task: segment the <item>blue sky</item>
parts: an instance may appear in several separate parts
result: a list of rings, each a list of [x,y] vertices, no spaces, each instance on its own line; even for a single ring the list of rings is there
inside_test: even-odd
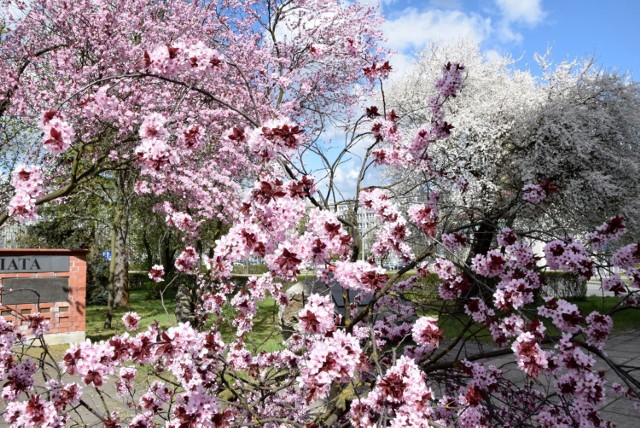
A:
[[[543,53],[551,47],[554,63],[567,59],[594,56],[598,65],[610,70],[629,71],[634,80],[640,80],[640,0],[619,0],[613,1],[589,0],[381,0],[383,12],[387,21],[384,26],[389,47],[399,52],[395,59],[396,68],[405,68],[413,53],[422,50],[429,42],[441,40],[456,40],[464,36],[478,41],[485,50],[511,54],[515,58],[521,58],[518,67],[531,69],[535,73],[539,73],[533,57],[535,52]],[[369,0],[374,3],[380,0]]]

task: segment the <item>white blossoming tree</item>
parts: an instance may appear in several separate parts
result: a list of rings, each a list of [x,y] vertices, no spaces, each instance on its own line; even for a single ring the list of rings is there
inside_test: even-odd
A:
[[[449,60],[466,64],[464,90],[446,106],[447,120],[455,126],[449,138],[438,141],[430,148],[436,172],[448,174],[450,186],[439,189],[441,198],[448,198],[450,211],[458,213],[450,225],[443,225],[444,231],[477,222],[478,241],[474,253],[484,253],[502,225],[516,226],[545,241],[552,233],[569,234],[584,233],[614,214],[622,214],[630,230],[639,231],[640,153],[640,87],[621,75],[600,70],[591,62],[563,63],[554,68],[545,57],[538,57],[543,75],[536,77],[531,72],[517,69],[514,61],[507,57],[483,54],[474,43],[465,42],[446,46],[433,46],[422,53],[413,68],[386,89],[386,102],[400,117],[403,124],[417,129],[428,119],[422,115],[424,105],[440,72],[439,65]],[[387,172],[391,182],[404,183],[404,193],[433,187],[439,185],[408,168],[392,168]],[[544,192],[556,194],[534,210],[514,203],[523,198],[523,186],[542,185]],[[466,215],[460,217],[461,206]]]

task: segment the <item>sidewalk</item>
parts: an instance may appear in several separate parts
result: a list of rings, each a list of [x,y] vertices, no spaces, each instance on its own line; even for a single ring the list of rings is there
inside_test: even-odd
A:
[[[622,364],[628,368],[635,367],[636,373],[636,378],[640,378],[640,331],[630,331],[618,334],[609,339],[605,347],[608,357],[618,364]],[[635,427],[640,425],[640,410],[636,410],[626,399],[619,397],[612,397],[610,393],[602,409],[602,415],[606,419],[616,423],[618,427]],[[619,381],[619,379],[608,366],[603,367],[609,385],[614,382]]]
[[[601,288],[601,280],[589,280],[587,283],[587,291],[586,296],[603,296],[607,297],[616,295],[613,292],[609,291],[603,291]],[[632,288],[631,291],[636,291],[639,289]]]
[[[607,421],[613,422],[619,428],[640,426],[640,411],[635,409],[630,401],[614,394],[610,387],[614,382],[624,384],[609,365],[598,359],[595,368],[604,371],[607,382],[607,395],[601,409],[601,416]],[[622,332],[612,335],[607,342],[604,348],[608,357],[615,363],[622,365],[628,370],[635,366],[635,378],[640,380],[640,330]],[[502,369],[506,378],[514,382],[524,382],[524,373],[517,368],[513,355],[508,355],[491,360],[491,364]]]

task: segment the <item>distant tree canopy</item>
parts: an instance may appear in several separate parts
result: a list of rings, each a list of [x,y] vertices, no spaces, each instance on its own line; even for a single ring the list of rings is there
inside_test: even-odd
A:
[[[462,192],[441,188],[441,197],[449,197],[451,206],[464,207],[470,221],[488,219],[497,224],[517,224],[544,239],[546,232],[584,233],[617,213],[624,217],[630,230],[640,233],[640,87],[622,75],[601,70],[591,62],[565,62],[553,68],[544,57],[538,57],[542,72],[541,76],[517,69],[515,62],[507,57],[485,56],[475,44],[466,42],[442,46],[433,46],[422,53],[413,68],[386,89],[386,100],[408,127],[419,128],[428,120],[423,114],[430,92],[440,73],[439,64],[449,60],[465,63],[464,90],[446,106],[448,120],[454,125],[450,136],[433,144],[429,155],[433,158],[435,171],[445,172]],[[550,192],[559,191],[534,211],[512,203],[521,198],[525,183],[544,183]],[[421,183],[432,188],[437,185],[407,169],[393,168],[388,173],[391,180],[405,183],[404,189],[424,189]]]

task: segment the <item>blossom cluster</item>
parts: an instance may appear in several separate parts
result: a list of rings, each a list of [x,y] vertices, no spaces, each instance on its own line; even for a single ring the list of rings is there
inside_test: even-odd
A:
[[[321,265],[330,263],[332,258],[336,256],[342,259],[348,255],[350,251],[351,238],[347,231],[342,226],[335,213],[328,211],[313,210],[309,214],[309,218],[306,230],[302,237],[311,250],[311,263],[314,265]]]
[[[201,41],[190,43],[182,41],[176,41],[169,45],[161,45],[156,47],[150,52],[144,51],[142,66],[147,72],[156,73],[160,75],[173,75],[179,73],[184,77],[188,76],[197,78],[212,73],[218,73],[226,66],[224,58],[218,51],[207,46]]]
[[[224,414],[232,420],[234,412],[228,413],[218,405],[215,393],[206,389],[215,385],[216,376],[215,370],[220,364],[219,357],[226,347],[217,331],[198,332],[187,324],[180,324],[162,332],[156,325],[134,336],[125,335],[115,336],[106,342],[93,343],[87,341],[66,351],[63,363],[67,374],[80,376],[85,385],[101,388],[110,376],[116,376],[118,394],[130,400],[135,378],[138,372],[130,363],[147,364],[156,364],[168,371],[181,386],[181,392],[168,388],[163,382],[157,381],[150,382],[147,392],[142,394],[138,402],[130,404],[138,406],[143,411],[136,418],[150,421],[161,412],[170,410],[173,423],[187,418],[205,426],[210,426],[212,422]],[[57,385],[51,385],[54,409],[62,411],[67,406],[76,402],[80,397],[80,390],[77,385]],[[13,423],[21,418],[32,417],[30,407],[22,408],[15,406],[14,411],[5,415],[6,420]],[[291,361],[292,356],[284,353],[281,361]],[[263,367],[269,366],[269,361],[260,361]],[[236,353],[242,350],[241,346],[236,348]],[[136,318],[134,313],[129,316]]]
[[[38,312],[27,315],[27,320],[29,324],[29,329],[32,335],[39,336],[47,333],[50,328],[50,324],[49,320],[45,319],[43,315],[39,312]]]
[[[420,230],[427,235],[431,237],[435,237],[436,229],[438,222],[437,210],[435,202],[431,202],[431,203],[419,205],[414,205],[410,206],[407,212],[413,224]]]
[[[141,144],[135,149],[135,153],[139,162],[144,166],[152,170],[157,171],[179,162],[177,151],[170,146],[167,141],[169,136],[169,132],[166,127],[167,118],[159,113],[152,113],[144,118],[144,120],[140,126],[139,133]]]
[[[406,221],[396,206],[386,194],[381,189],[370,189],[360,193],[360,203],[367,209],[371,210],[382,222],[382,227],[378,230],[375,243],[372,246],[372,253],[378,257],[383,257],[392,252],[399,256],[403,260],[408,260],[412,258],[412,252],[406,241],[410,234]]]
[[[555,240],[550,242],[544,247],[544,251],[548,266],[552,269],[577,272],[576,273],[583,278],[588,279],[592,277],[594,268],[593,263],[583,244],[570,238],[565,241],[561,240]]]
[[[4,417],[6,422],[10,423],[12,426],[31,427],[38,427],[63,428],[66,424],[66,418],[62,415],[60,415],[52,402],[48,401],[37,395],[33,395],[28,401],[15,401],[8,404]]]
[[[339,261],[335,263],[334,276],[341,286],[347,289],[354,290],[360,290],[366,292],[373,293],[382,289],[386,284],[388,277],[384,269],[365,261],[347,262]]]
[[[502,230],[498,235],[498,243],[502,245],[501,249],[491,250],[485,254],[478,254],[472,258],[471,267],[475,273],[484,277],[491,278],[498,277],[500,281],[495,288],[493,294],[495,307],[507,312],[513,309],[519,309],[528,303],[534,302],[534,292],[542,286],[540,276],[534,269],[536,265],[536,259],[531,248],[523,242],[518,240],[514,232],[508,228]]]
[[[200,258],[194,247],[190,246],[184,249],[178,257],[175,262],[175,267],[181,272],[187,273],[191,273],[198,265]]]
[[[321,296],[313,293],[308,299],[306,304],[302,310],[298,313],[298,317],[302,330],[311,334],[324,334],[334,330],[336,321],[336,316],[334,312],[334,306],[329,296]]]
[[[39,167],[35,166],[30,166],[20,165],[13,171],[11,183],[15,190],[15,193],[8,206],[9,215],[13,216],[17,220],[21,222],[33,221],[37,219],[36,208],[35,202],[37,198],[43,195],[43,176]]]
[[[433,415],[433,410],[430,404],[433,394],[426,382],[425,376],[413,359],[402,355],[383,377],[378,379],[375,387],[366,397],[357,399],[351,409],[350,420],[355,427],[367,427],[374,426],[377,415],[384,415],[390,419],[390,427],[403,427],[426,428],[430,426],[429,421]]]
[[[370,66],[363,68],[363,70],[365,77],[372,81],[378,79],[386,79],[392,71],[392,68],[388,61],[385,61],[383,64],[378,66],[374,61]]]
[[[600,226],[593,232],[586,235],[587,240],[595,250],[602,250],[610,242],[618,239],[626,233],[626,228],[624,223],[624,219],[620,216],[614,216],[605,223]]]
[[[576,305],[563,300],[550,297],[546,297],[544,305],[538,308],[538,315],[551,319],[555,326],[562,331],[570,333],[576,333],[581,329],[579,324],[584,322],[584,318]]]
[[[419,129],[410,141],[406,141],[402,132],[397,125],[399,117],[392,111],[387,118],[374,120],[372,131],[376,144],[385,143],[385,147],[379,147],[372,152],[372,157],[378,164],[416,167],[430,172],[430,158],[426,151],[432,142],[448,137],[454,127],[445,120],[444,102],[449,98],[456,97],[462,86],[462,72],[465,68],[461,64],[448,62],[442,69],[442,75],[435,85],[439,95],[429,97],[427,105],[431,118],[430,126]],[[377,110],[367,109],[368,117],[373,119],[379,115]]]
[[[133,312],[128,312],[123,315],[121,319],[125,327],[130,331],[138,329],[138,325],[141,319],[141,318],[137,313]]]
[[[518,366],[528,375],[532,377],[537,377],[540,372],[548,367],[548,361],[546,353],[542,349],[536,337],[531,332],[522,332],[517,338],[512,347],[517,360]]]
[[[459,233],[452,233],[443,234],[441,237],[442,242],[445,247],[451,251],[456,251],[464,247],[467,242],[467,237]]]
[[[412,333],[413,340],[419,345],[427,348],[430,350],[438,347],[442,338],[442,332],[438,325],[438,319],[433,317],[422,317],[417,320],[413,326]]]
[[[149,272],[148,273],[148,277],[155,282],[161,282],[164,280],[163,278],[165,274],[164,267],[161,265],[153,265]]]
[[[302,236],[288,232],[298,225],[306,212],[303,198],[313,190],[313,180],[304,176],[302,180],[285,183],[279,179],[265,179],[257,183],[244,203],[243,216],[230,230],[228,234],[218,241],[212,262],[218,275],[228,277],[231,273],[232,263],[251,255],[264,257],[273,275],[291,279],[298,274],[303,265],[302,260],[313,256],[319,264],[329,261],[332,250],[342,255],[348,248],[349,236],[341,227],[335,216],[327,215],[314,216],[310,220],[314,227]],[[329,235],[329,239],[322,240],[326,231]]]
[[[198,222],[194,221],[191,215],[183,212],[176,211],[172,211],[166,218],[166,225],[173,226],[179,230],[186,233],[191,233],[193,234],[198,226]]]
[[[526,184],[523,188],[523,193],[522,197],[524,200],[533,204],[537,204],[541,202],[546,199],[547,195],[543,188],[537,184]]]
[[[393,121],[385,119],[377,119],[373,122],[371,130],[376,141],[379,142],[383,141],[393,145],[403,140],[404,135],[399,129],[396,123]],[[390,159],[388,156],[394,152],[388,152],[384,159],[379,159],[379,164],[388,163]]]
[[[522,199],[533,204],[537,204],[541,202],[555,193],[557,193],[559,190],[555,183],[551,179],[540,180],[537,184],[531,184],[531,183],[524,185],[523,189]]]
[[[434,264],[430,265],[429,267],[432,272],[438,275],[441,282],[438,289],[440,297],[446,300],[452,300],[457,298],[470,289],[471,285],[464,275],[459,272],[454,263],[449,260],[437,258]]]
[[[57,155],[64,153],[71,146],[74,135],[74,131],[70,124],[66,121],[60,112],[55,110],[50,110],[43,113],[42,117],[39,123],[39,127],[44,134],[43,139],[44,148],[52,154]]]
[[[358,339],[341,330],[337,330],[327,337],[314,343],[305,358],[298,382],[307,392],[306,399],[308,403],[327,394],[333,382],[349,382],[353,378],[355,370],[360,366],[362,351]]]
[[[633,243],[625,246],[616,251],[612,258],[613,265],[625,270],[631,271],[637,268],[638,264],[640,264],[640,243]]]
[[[442,69],[442,76],[436,83],[435,87],[443,97],[455,97],[458,92],[462,89],[462,71],[466,68],[458,63],[454,63],[448,62]]]
[[[246,131],[242,131],[234,128],[228,137],[237,143],[245,141],[253,153],[260,159],[265,162],[274,160],[278,153],[287,153],[297,148],[304,140],[304,130],[297,124],[288,119],[281,118],[268,121],[261,127],[256,128],[250,131],[245,135]]]

